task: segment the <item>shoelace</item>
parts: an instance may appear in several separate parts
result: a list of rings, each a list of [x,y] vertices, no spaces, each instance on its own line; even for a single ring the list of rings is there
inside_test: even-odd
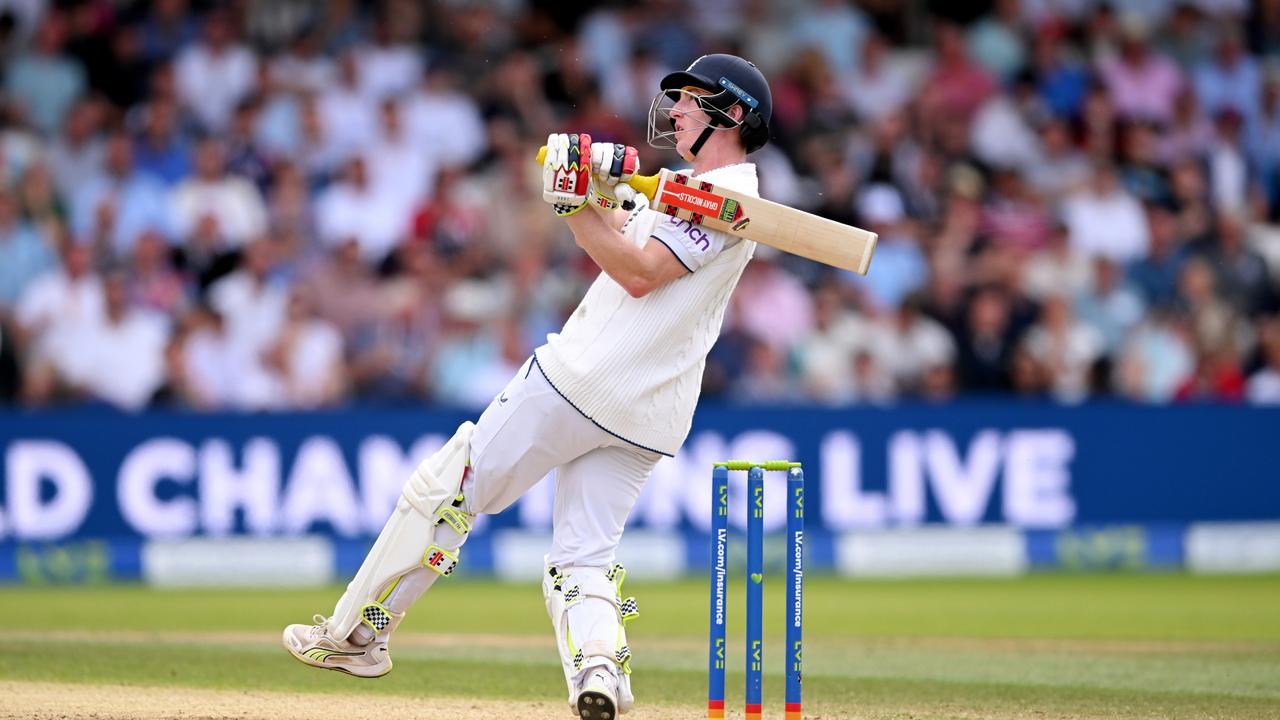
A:
[[[308,632],[308,637],[314,639],[324,635],[327,631],[327,623],[330,618],[318,613],[313,616],[313,626]]]

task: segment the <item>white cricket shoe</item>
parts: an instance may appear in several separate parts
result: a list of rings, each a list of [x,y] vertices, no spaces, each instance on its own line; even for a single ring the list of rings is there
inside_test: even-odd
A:
[[[298,660],[313,667],[344,672],[357,677],[370,678],[382,677],[393,669],[388,647],[389,630],[403,617],[402,613],[393,617],[393,624],[380,633],[368,645],[360,646],[343,639],[336,639],[329,633],[328,618],[318,614],[313,617],[314,625],[292,624],[283,629],[283,646]]]
[[[618,714],[617,691],[617,677],[604,666],[598,666],[588,670],[581,684],[576,703],[578,715],[584,720],[615,720]]]

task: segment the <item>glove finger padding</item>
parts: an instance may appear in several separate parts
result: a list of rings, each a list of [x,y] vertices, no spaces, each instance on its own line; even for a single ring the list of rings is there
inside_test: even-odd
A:
[[[591,140],[588,134],[575,134],[553,133],[547,138],[543,177],[543,197],[546,202],[551,203],[559,216],[567,216],[578,212],[585,204],[589,191],[591,175]]]
[[[605,209],[614,209],[620,206],[628,210],[634,207],[635,192],[626,183],[639,169],[638,153],[634,147],[613,143],[593,143],[591,155],[592,187],[589,202]]]
[[[593,178],[602,184],[610,186],[626,182],[632,178],[639,169],[638,151],[633,147],[615,143],[594,143],[592,147],[591,164]]]

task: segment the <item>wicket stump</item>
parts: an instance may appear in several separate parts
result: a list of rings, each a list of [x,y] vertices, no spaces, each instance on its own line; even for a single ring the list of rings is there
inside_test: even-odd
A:
[[[714,464],[712,481],[712,540],[711,559],[708,706],[708,719],[724,718],[726,638],[729,470],[747,470],[747,576],[746,580],[745,709],[747,720],[759,720],[762,712],[763,645],[763,599],[764,471],[787,471],[787,569],[786,678],[785,707],[787,720],[801,720],[803,561],[803,471],[799,463],[780,461],[757,463],[745,461],[728,461]]]

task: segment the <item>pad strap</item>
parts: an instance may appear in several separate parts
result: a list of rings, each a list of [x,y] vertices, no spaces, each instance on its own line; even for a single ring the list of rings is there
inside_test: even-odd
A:
[[[434,544],[428,548],[423,557],[423,566],[436,572],[442,576],[449,576],[455,569],[459,561],[459,555],[457,551],[452,552]]]

